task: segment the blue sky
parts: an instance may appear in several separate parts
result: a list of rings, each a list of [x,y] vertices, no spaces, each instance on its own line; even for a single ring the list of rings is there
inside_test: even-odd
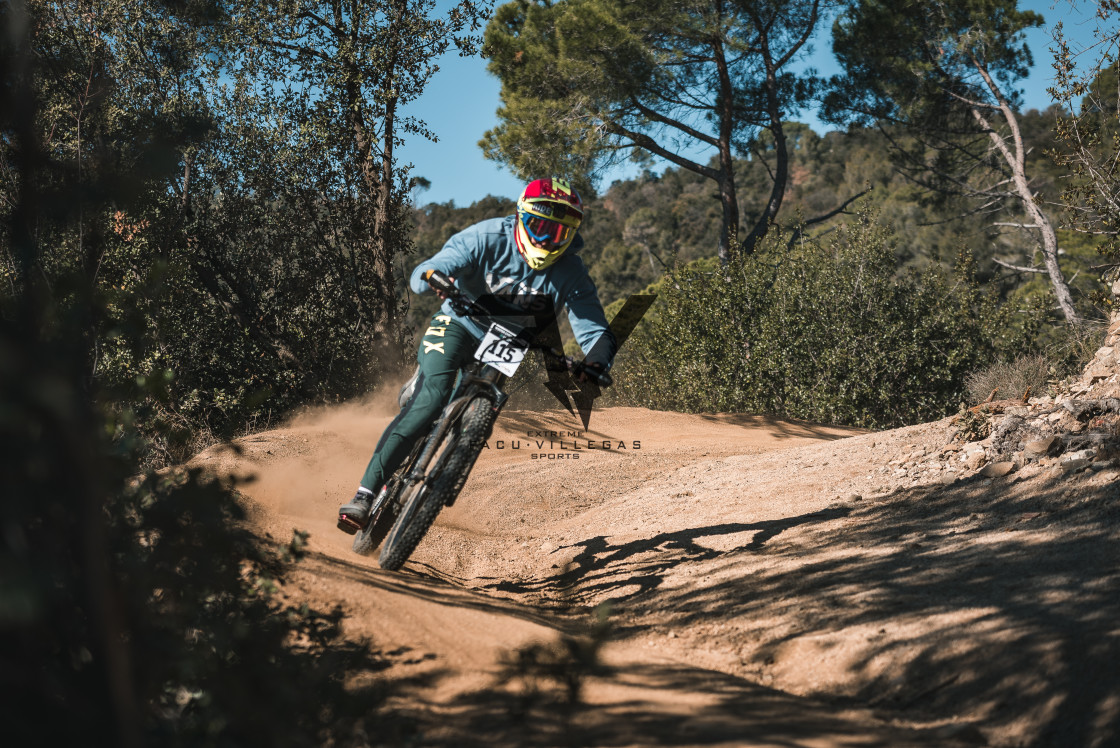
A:
[[[487,72],[485,60],[477,58],[461,58],[452,51],[439,61],[440,69],[422,96],[407,109],[407,113],[422,118],[439,138],[439,143],[431,143],[418,136],[410,137],[398,152],[399,159],[414,164],[413,173],[431,180],[431,188],[416,195],[419,204],[453,202],[464,207],[488,194],[513,198],[521,191],[523,183],[495,162],[485,159],[477,144],[484,132],[495,125],[500,87],[498,80]],[[1030,31],[1027,39],[1036,63],[1023,85],[1027,108],[1043,109],[1052,103],[1045,89],[1051,84],[1050,28],[1058,21],[1064,21],[1066,36],[1076,42],[1090,39],[1094,23],[1093,10],[1095,3],[1082,0],[1024,0],[1019,7],[1039,12],[1046,20],[1046,28]],[[808,62],[826,75],[835,69],[827,36],[816,41],[814,55]],[[631,177],[634,172],[624,167],[604,179],[604,187],[614,179]],[[799,118],[820,132],[825,129],[813,115],[806,113]],[[450,0],[437,0],[438,8],[448,7]]]

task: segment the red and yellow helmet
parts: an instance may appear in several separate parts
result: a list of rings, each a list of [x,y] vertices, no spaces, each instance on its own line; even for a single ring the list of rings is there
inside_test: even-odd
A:
[[[583,219],[583,208],[581,199],[567,181],[553,177],[533,181],[528,184],[517,202],[517,223],[515,231],[515,242],[519,252],[532,269],[541,270],[556,262],[573,241]]]

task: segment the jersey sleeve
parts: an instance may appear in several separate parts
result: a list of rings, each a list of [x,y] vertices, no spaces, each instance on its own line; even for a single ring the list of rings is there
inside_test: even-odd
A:
[[[427,270],[437,270],[458,280],[472,276],[479,264],[478,260],[485,245],[485,234],[477,224],[457,233],[447,240],[442,249],[430,258],[419,264],[412,273],[410,279],[411,290],[418,294],[426,292],[431,289],[422,276]]]
[[[566,292],[564,301],[573,333],[588,362],[600,364],[605,368],[610,368],[617,349],[617,342],[608,324],[594,284],[588,276],[580,260],[579,265],[582,272],[578,274]]]

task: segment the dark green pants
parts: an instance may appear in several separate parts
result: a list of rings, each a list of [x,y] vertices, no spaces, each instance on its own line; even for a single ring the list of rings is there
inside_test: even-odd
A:
[[[418,353],[419,376],[414,393],[382,435],[359,485],[377,494],[387,480],[408,456],[417,440],[425,436],[450,398],[460,369],[471,361],[478,342],[464,327],[441,312],[436,312],[420,342]]]

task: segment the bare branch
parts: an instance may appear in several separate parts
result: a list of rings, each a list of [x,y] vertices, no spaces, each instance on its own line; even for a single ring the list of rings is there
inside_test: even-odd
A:
[[[632,105],[646,117],[652,120],[672,127],[702,142],[706,143],[715,147],[719,147],[719,141],[715,138],[672,118],[665,116],[653,109],[642,104],[637,98],[632,96],[631,101]]]
[[[1010,269],[1016,272],[1038,274],[1047,274],[1047,270],[1040,268],[1030,268],[1017,266],[1006,263],[993,257],[993,261],[1000,266]]]
[[[840,206],[825,214],[815,217],[804,222],[804,226],[808,226],[823,222],[845,211],[848,206],[861,197],[869,193],[873,188],[869,187],[845,200]]]

